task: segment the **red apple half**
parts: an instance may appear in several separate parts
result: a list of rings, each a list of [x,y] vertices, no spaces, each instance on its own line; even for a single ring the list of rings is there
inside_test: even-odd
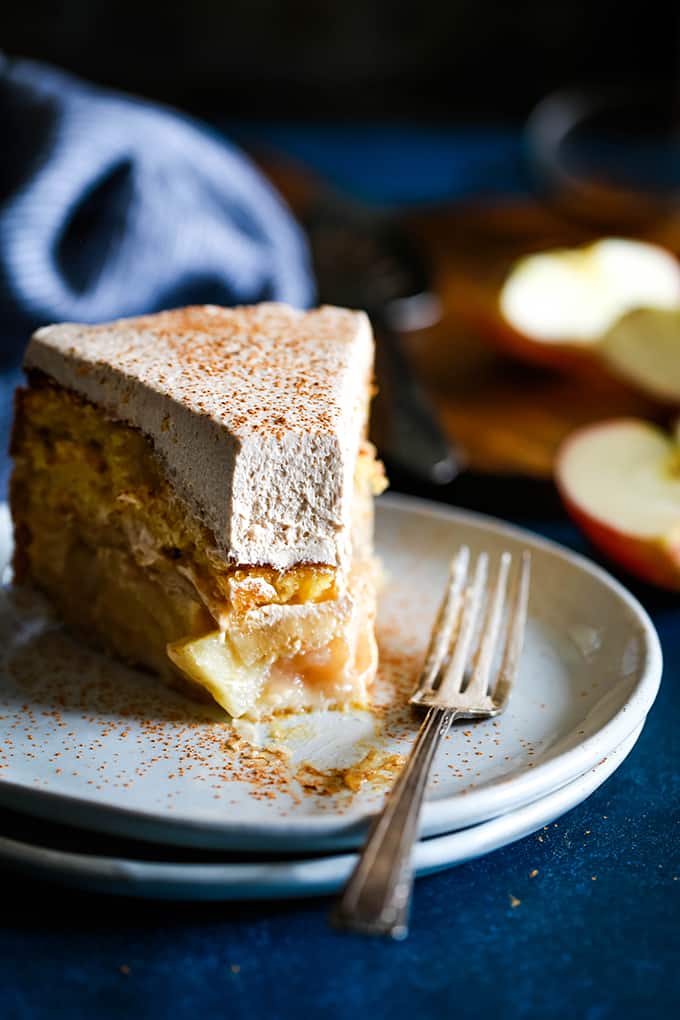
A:
[[[620,419],[584,427],[571,434],[558,451],[555,467],[556,482],[567,511],[595,545],[613,561],[639,578],[665,588],[680,590],[680,445],[657,426],[635,419]]]
[[[497,298],[495,326],[488,331],[491,338],[511,352],[533,362],[566,366],[599,357],[599,345],[615,323],[628,312],[636,308],[680,309],[680,262],[669,252],[654,244],[619,238],[604,238],[585,246],[544,251],[520,258],[510,269]]]

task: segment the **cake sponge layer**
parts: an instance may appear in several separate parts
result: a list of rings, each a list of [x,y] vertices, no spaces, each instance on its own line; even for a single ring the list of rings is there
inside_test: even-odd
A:
[[[42,378],[17,394],[12,450],[15,460],[10,493],[15,530],[15,582],[33,584],[45,592],[68,625],[88,640],[133,663],[143,665],[194,695],[213,698],[233,715],[257,715],[291,709],[364,703],[377,665],[373,625],[375,610],[375,564],[372,557],[372,494],[382,481],[370,444],[364,444],[356,463],[351,517],[352,565],[338,590],[337,568],[302,563],[279,571],[269,566],[235,566],[220,558],[214,547],[211,532],[176,494],[148,438],[137,429],[111,419],[84,398]]]
[[[285,568],[301,562],[347,567],[351,556],[350,532],[355,464],[366,426],[374,343],[366,314],[326,306],[306,313],[276,303],[233,309],[200,306],[94,326],[66,324],[45,327],[33,335],[24,360],[27,370],[37,370],[105,410],[111,417],[134,426],[150,439],[177,491],[211,531],[220,554],[232,563]]]

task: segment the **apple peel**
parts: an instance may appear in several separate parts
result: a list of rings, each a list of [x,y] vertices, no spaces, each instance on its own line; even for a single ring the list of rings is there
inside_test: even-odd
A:
[[[597,548],[612,561],[644,581],[672,590],[680,590],[680,447],[674,438],[652,424],[637,419],[619,419],[583,427],[570,435],[558,450],[555,465],[555,481],[566,510]]]

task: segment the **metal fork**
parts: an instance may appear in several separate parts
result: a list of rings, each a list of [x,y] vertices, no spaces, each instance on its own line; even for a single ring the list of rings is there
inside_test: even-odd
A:
[[[409,757],[374,824],[354,870],[331,917],[337,927],[402,939],[408,934],[408,918],[413,878],[411,857],[418,830],[419,815],[430,768],[439,743],[456,719],[485,719],[500,714],[506,706],[518,669],[525,629],[530,575],[530,553],[524,551],[506,612],[506,600],[512,557],[505,551],[500,558],[494,586],[488,591],[489,557],[485,552],[478,556],[470,582],[470,548],[462,547],[451,563],[448,584],[433,629],[424,667],[409,703],[428,709]],[[505,635],[499,667],[493,685],[489,683],[504,629]]]

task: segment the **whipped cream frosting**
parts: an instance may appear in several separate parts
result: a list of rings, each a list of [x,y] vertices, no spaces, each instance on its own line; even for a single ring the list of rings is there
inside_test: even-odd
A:
[[[306,312],[271,303],[237,308],[198,306],[94,326],[67,323],[43,327],[32,336],[24,360],[25,369],[37,369],[101,407],[113,418],[141,429],[151,440],[178,491],[211,530],[222,556],[234,563],[284,568],[303,562],[346,566],[349,558],[353,476],[359,445],[365,429],[374,344],[366,314],[328,306]]]

